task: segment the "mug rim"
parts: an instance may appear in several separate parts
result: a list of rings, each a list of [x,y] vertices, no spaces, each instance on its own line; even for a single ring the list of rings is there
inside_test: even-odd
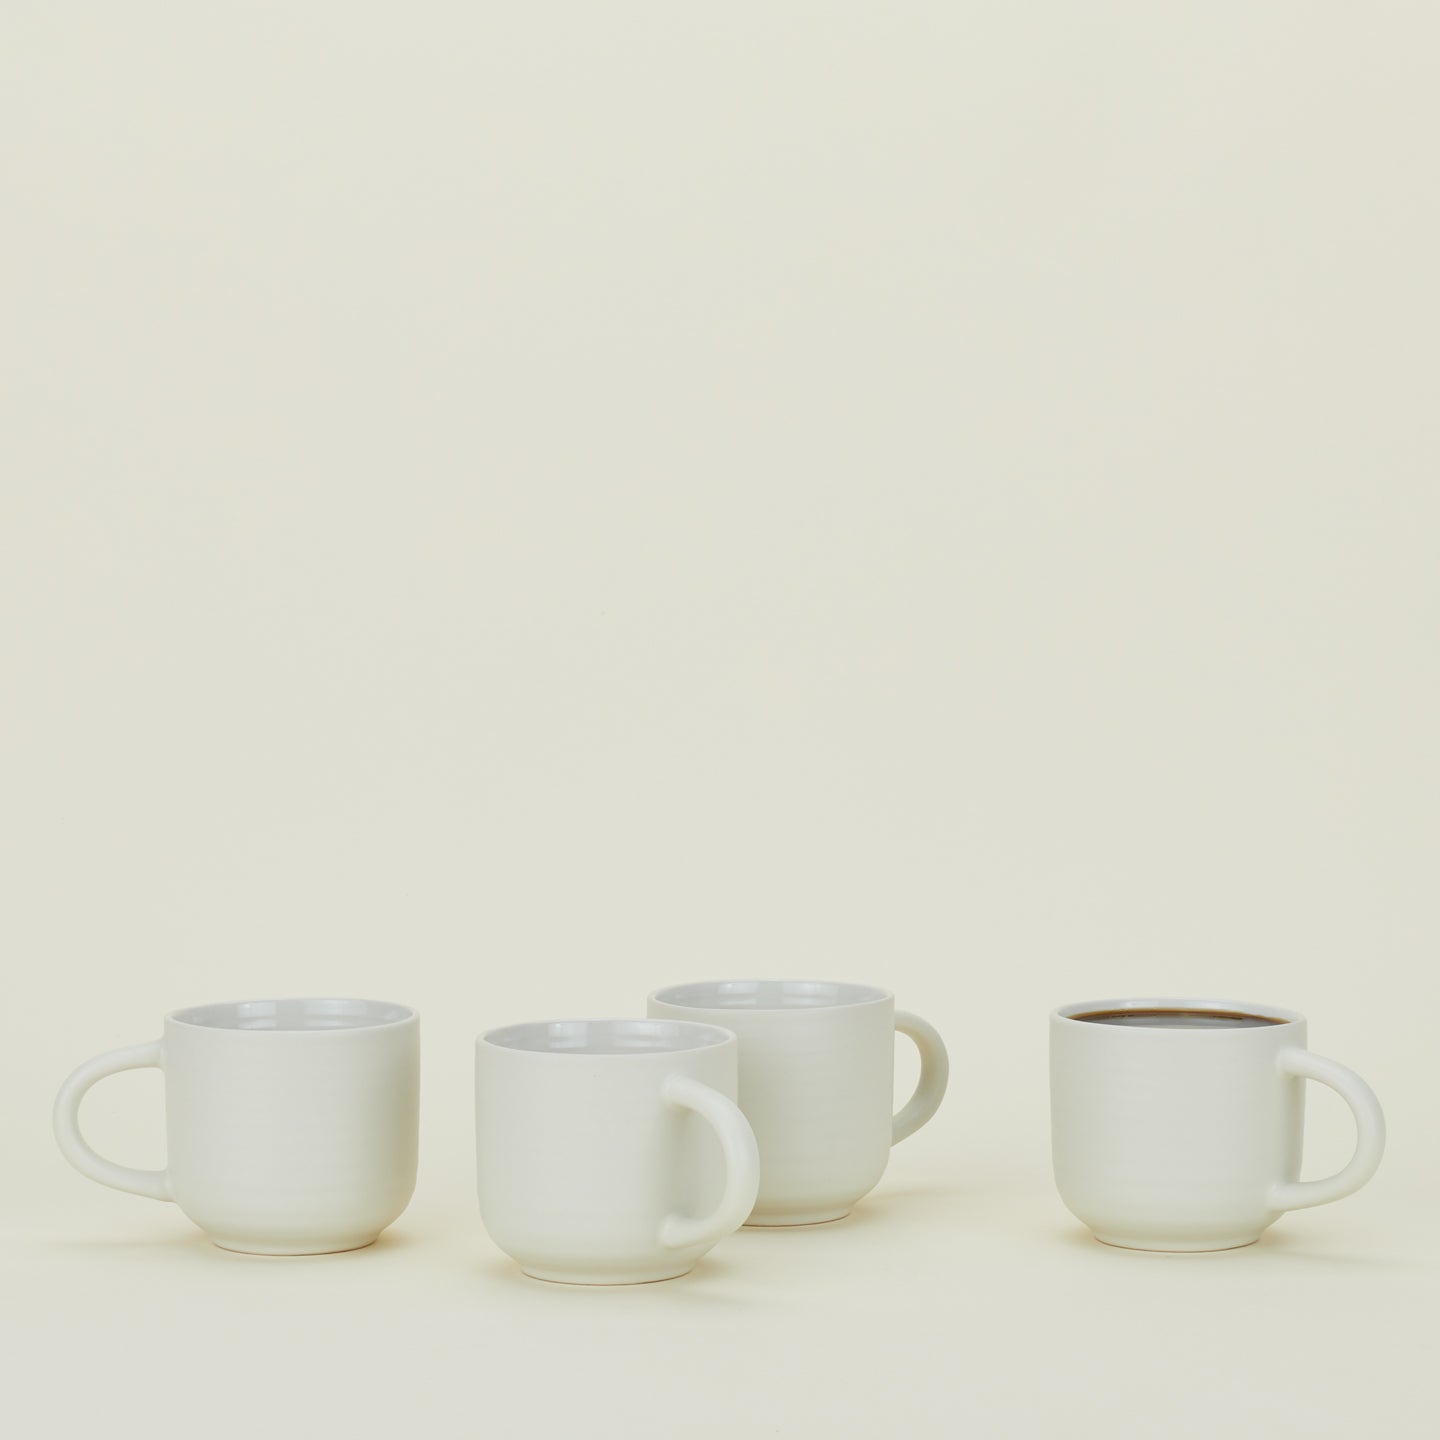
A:
[[[1100,1011],[1137,1011],[1150,1010],[1213,1011],[1255,1016],[1275,1022],[1271,1027],[1236,1027],[1218,1026],[1206,1028],[1123,1026],[1100,1027],[1131,1034],[1160,1032],[1172,1034],[1200,1035],[1233,1034],[1244,1028],[1258,1029],[1260,1033],[1277,1028],[1304,1023],[1305,1017],[1299,1012],[1272,1004],[1188,996],[1128,997],[1073,1002],[1056,1007],[1051,1013],[1052,1020],[1077,1025],[1086,1023],[1077,1016]]]
[[[397,1003],[353,997],[321,996],[257,998],[186,1006],[166,1014],[165,1024],[217,1033],[280,1036],[327,1036],[374,1031],[418,1022],[418,1011]],[[299,1007],[297,1018],[337,1021],[341,1023],[300,1024],[274,1023],[282,1007]]]
[[[738,1045],[737,1038],[731,1030],[709,1023],[660,1017],[574,1017],[559,1019],[519,1022],[493,1028],[478,1035],[475,1045],[493,1050],[544,1058],[646,1061],[672,1059],[677,1056]],[[624,1035],[661,1037],[661,1033],[672,1036],[679,1032],[682,1043],[668,1043],[642,1048],[591,1048],[589,1032],[592,1026],[611,1036],[622,1026]],[[509,1042],[561,1038],[567,1029],[579,1036],[579,1045],[559,1046],[551,1044],[515,1043]]]
[[[682,1009],[716,1013],[793,1015],[842,1010],[894,1001],[893,991],[856,982],[773,978],[743,978],[686,982],[665,986],[650,993],[648,1002]],[[764,987],[779,987],[783,994],[793,992],[802,997],[814,997],[832,991],[835,997],[797,1004],[726,1004],[726,992],[735,995],[754,994]]]

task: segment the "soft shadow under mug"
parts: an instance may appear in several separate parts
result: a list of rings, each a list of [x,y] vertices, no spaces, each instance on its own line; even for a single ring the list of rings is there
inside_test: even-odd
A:
[[[948,1056],[941,1037],[927,1022],[909,1012],[897,1012],[891,992],[858,984],[779,980],[738,980],[684,984],[657,991],[648,998],[650,1016],[703,1022],[733,1029],[739,1040],[739,1103],[755,1132],[762,1168],[758,1197],[747,1223],[753,1226],[802,1225],[840,1219],[880,1181],[892,1146],[923,1126],[939,1108],[948,1080]],[[895,1032],[909,1035],[920,1052],[921,1072],[915,1093],[898,1114],[893,1114]]]
[[[1067,1005],[1051,1013],[1050,1030],[1053,1162],[1057,1187],[1066,1206],[1104,1243],[1124,1248],[1158,1251],[1210,1251],[1249,1246],[1284,1212],[1348,1197],[1374,1176],[1384,1149],[1385,1125],[1379,1103],[1368,1085],[1348,1068],[1307,1050],[1305,1017],[1278,1007],[1192,999],[1123,999]],[[1301,1182],[1305,1080],[1317,1080],[1338,1092],[1353,1112],[1358,1137],[1353,1157],[1337,1175]]]
[[[176,1011],[165,1018],[162,1039],[97,1056],[77,1069],[61,1087],[54,1106],[54,1129],[62,1154],[78,1171],[99,1183],[155,1199],[172,1201],[222,1249],[264,1255],[301,1255],[353,1250],[370,1244],[407,1206],[416,1180],[418,1144],[419,1024],[417,1013],[402,1006],[365,1000],[296,998],[214,1004]],[[86,1143],[77,1124],[80,1101],[92,1085],[108,1075],[149,1066],[165,1072],[167,1164],[163,1171],[138,1170],[103,1159]]]

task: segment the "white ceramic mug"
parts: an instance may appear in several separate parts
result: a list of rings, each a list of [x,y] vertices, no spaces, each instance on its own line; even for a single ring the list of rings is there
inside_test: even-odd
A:
[[[270,1256],[340,1252],[367,1246],[404,1211],[414,1189],[418,1147],[419,1021],[415,1011],[398,1005],[354,999],[273,999],[209,1005],[176,1011],[165,1018],[162,1039],[100,1055],[78,1068],[62,1085],[54,1106],[54,1129],[61,1151],[81,1174],[117,1189],[174,1203],[222,1249]],[[77,1116],[83,1095],[98,1080],[121,1071],[155,1067],[165,1072],[168,1165],[161,1171],[134,1170],[99,1157],[82,1138]]]
[[[928,1122],[942,1101],[948,1078],[948,1057],[939,1033],[916,1015],[896,1011],[892,993],[869,986],[808,981],[738,980],[686,984],[659,990],[649,997],[650,1016],[698,1021],[733,1029],[740,1044],[739,1102],[756,1134],[761,1160],[760,1188],[749,1224],[763,1226],[803,1225],[840,1219],[880,1181],[892,1146]],[[893,1114],[894,1033],[908,1034],[919,1049],[922,1065],[917,1090],[898,1114]]]
[[[733,1034],[711,1026],[642,1019],[545,1021],[504,1027],[479,1036],[476,1053],[476,1117],[478,1193],[482,1219],[494,1242],[534,1278],[578,1284],[629,1284],[671,1279],[688,1273],[706,1251],[741,1225],[754,1202],[759,1168],[754,1136],[735,1103],[737,1046]]]
[[[1374,1175],[1383,1153],[1386,1126],[1375,1094],[1353,1071],[1307,1050],[1305,1017],[1277,1007],[1191,999],[1122,999],[1066,1005],[1051,1014],[1052,1157],[1057,1185],[1066,1206],[1104,1243],[1139,1250],[1208,1251],[1248,1246],[1285,1211],[1335,1201],[1356,1191]],[[1322,1180],[1300,1181],[1305,1080],[1317,1080],[1336,1090],[1353,1111],[1357,1134],[1354,1156],[1340,1172]]]

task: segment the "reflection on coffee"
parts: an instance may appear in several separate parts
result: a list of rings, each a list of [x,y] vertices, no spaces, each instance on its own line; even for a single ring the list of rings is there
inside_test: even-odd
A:
[[[1078,1021],[1118,1026],[1181,1029],[1208,1029],[1255,1028],[1285,1023],[1275,1018],[1233,1011],[1203,1009],[1123,1008],[1089,1012],[1070,1017]]]

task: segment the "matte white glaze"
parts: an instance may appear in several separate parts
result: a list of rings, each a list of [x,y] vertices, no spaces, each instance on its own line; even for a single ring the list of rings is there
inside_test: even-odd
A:
[[[732,1028],[740,1046],[739,1102],[756,1135],[761,1161],[760,1188],[750,1225],[799,1225],[839,1219],[878,1183],[893,1145],[929,1121],[942,1101],[948,1078],[948,1056],[938,1032],[917,1016],[895,1010],[893,994],[874,987],[818,981],[740,980],[684,984],[654,992],[647,1003],[651,1016],[698,1021]],[[892,1115],[895,1030],[910,1035],[921,1052],[922,1070],[915,1094],[898,1115]]]
[[[1298,1013],[1269,1006],[1191,999],[1101,1000],[1065,1006],[1052,1013],[1050,1031],[1053,1160],[1057,1186],[1066,1205],[1102,1242],[1127,1248],[1170,1251],[1219,1250],[1249,1245],[1285,1211],[1340,1199],[1366,1184],[1379,1165],[1386,1135],[1383,1116],[1372,1090],[1353,1072],[1306,1050],[1306,1021]],[[1330,1085],[1350,1104],[1358,1128],[1354,1158],[1339,1174],[1314,1182],[1299,1182],[1306,1078]],[[1253,1028],[1181,1029],[1116,1026],[1077,1020],[1073,1016],[1103,1010],[1148,1008],[1226,1010],[1270,1017],[1281,1023]]]
[[[754,1201],[760,1171],[754,1136],[736,1104],[737,1046],[733,1033],[715,1027],[654,1019],[556,1021],[506,1027],[480,1036],[475,1049],[477,1187],[482,1219],[494,1242],[534,1278],[580,1284],[628,1284],[675,1278],[688,1273],[703,1254],[742,1224]]]
[[[414,1189],[418,1148],[419,1022],[416,1013],[401,1006],[359,1000],[289,999],[231,1003],[177,1011],[165,1018],[163,1039],[102,1055],[77,1069],[61,1087],[54,1109],[55,1133],[63,1155],[82,1173],[104,1185],[173,1202],[223,1249],[275,1255],[327,1253],[364,1247],[404,1211]],[[103,1159],[90,1148],[78,1129],[78,1109],[83,1095],[99,1078],[150,1065],[166,1076],[167,1169],[143,1172]]]

